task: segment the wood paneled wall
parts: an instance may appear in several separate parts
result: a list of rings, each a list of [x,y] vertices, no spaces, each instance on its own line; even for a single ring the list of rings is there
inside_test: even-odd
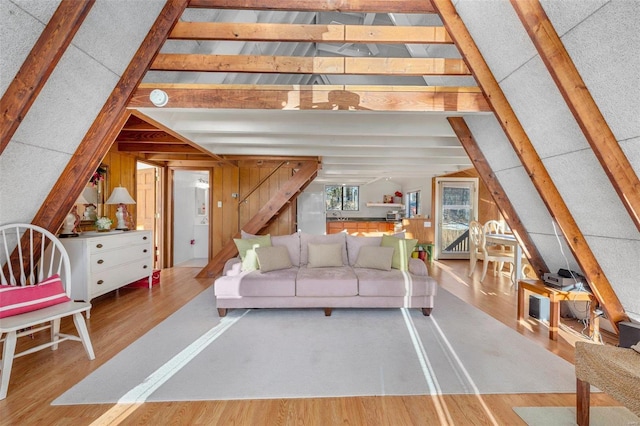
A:
[[[255,162],[240,162],[239,167],[217,167],[213,169],[212,196],[212,217],[210,225],[211,239],[211,253],[214,254],[221,250],[225,243],[235,236],[242,228],[292,175],[292,169],[288,167],[283,167],[274,172],[276,167],[255,166]],[[268,227],[261,231],[262,234],[285,235],[296,231],[296,211],[295,202],[288,206]],[[261,186],[255,190],[259,183],[264,180]],[[255,189],[247,198],[246,195],[253,189]],[[233,194],[238,194],[237,198],[233,198]]]
[[[106,195],[106,199],[110,196],[114,188],[121,186],[126,188],[131,196],[136,199],[136,163],[137,159],[135,156],[119,153],[115,144],[103,159],[102,164],[107,165],[109,169],[107,182]],[[114,226],[117,222],[115,216],[117,205],[106,205],[105,208],[106,215],[113,220]],[[128,210],[134,219],[136,216],[136,205],[127,205]]]

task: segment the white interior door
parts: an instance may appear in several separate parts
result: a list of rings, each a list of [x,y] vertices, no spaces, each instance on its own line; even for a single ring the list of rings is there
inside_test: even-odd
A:
[[[437,178],[436,183],[436,221],[437,225],[435,230],[436,248],[436,259],[456,259],[469,257],[468,229],[470,221],[477,217],[477,178]]]

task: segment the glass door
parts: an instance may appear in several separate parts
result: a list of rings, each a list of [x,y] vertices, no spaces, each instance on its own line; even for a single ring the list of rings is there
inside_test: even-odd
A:
[[[468,233],[470,221],[475,219],[477,215],[477,178],[437,178],[436,183],[436,216],[436,259],[450,259],[469,258],[469,242]]]

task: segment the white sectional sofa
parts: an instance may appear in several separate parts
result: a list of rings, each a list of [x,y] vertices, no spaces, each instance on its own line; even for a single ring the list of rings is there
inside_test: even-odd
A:
[[[416,241],[392,236],[368,237],[352,236],[345,233],[322,235],[300,233],[284,236],[256,236],[243,234],[244,239],[235,241],[242,256],[228,260],[222,275],[215,280],[214,289],[219,316],[225,316],[228,309],[239,308],[324,308],[326,316],[331,315],[332,308],[420,308],[424,315],[429,315],[434,306],[437,284],[429,275],[425,264],[422,260],[409,257]]]

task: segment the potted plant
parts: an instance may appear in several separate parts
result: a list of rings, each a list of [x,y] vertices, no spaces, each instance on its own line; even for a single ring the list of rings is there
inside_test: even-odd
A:
[[[95,222],[97,230],[100,232],[109,232],[112,224],[112,220],[110,218],[106,217],[100,217]]]

